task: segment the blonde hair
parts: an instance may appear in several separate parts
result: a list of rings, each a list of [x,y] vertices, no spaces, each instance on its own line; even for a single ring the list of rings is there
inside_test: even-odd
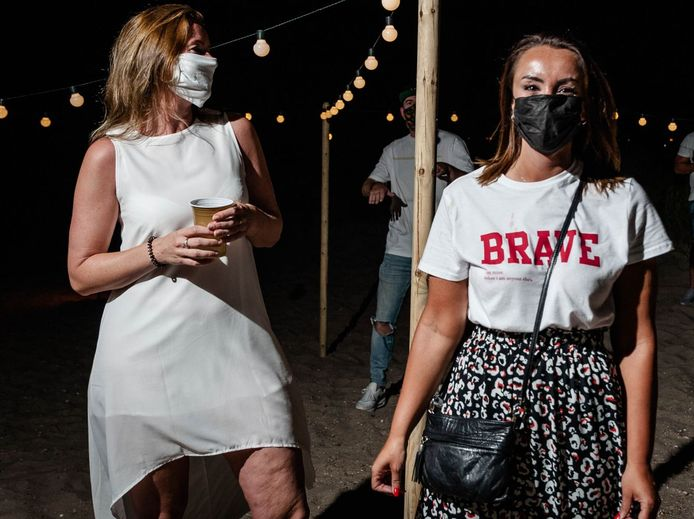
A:
[[[103,121],[91,135],[92,142],[108,134],[114,137],[126,138],[145,129],[155,116],[164,115],[175,117],[171,109],[174,94],[171,88],[175,65],[179,55],[184,52],[193,23],[203,25],[203,16],[191,7],[180,4],[167,4],[149,8],[135,15],[124,25],[115,41],[110,53],[110,70],[104,91],[105,112]]]
[[[601,70],[584,49],[577,44],[563,37],[538,34],[523,37],[513,48],[505,63],[500,82],[499,103],[500,121],[497,127],[498,137],[496,152],[492,158],[481,162],[485,167],[478,180],[483,186],[492,183],[501,175],[506,173],[516,161],[520,153],[522,138],[512,121],[513,83],[517,63],[521,55],[531,48],[542,46],[569,50],[575,54],[583,83],[583,104],[587,122],[577,133],[573,141],[573,152],[575,157],[583,161],[584,165],[582,177],[589,183],[594,183],[601,192],[612,188],[623,181],[623,177],[618,177],[621,166],[621,160],[616,136],[617,132],[616,123],[613,117],[616,107],[610,86]]]

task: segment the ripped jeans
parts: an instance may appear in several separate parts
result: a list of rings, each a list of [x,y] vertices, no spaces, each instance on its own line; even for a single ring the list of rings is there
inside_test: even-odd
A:
[[[392,357],[395,327],[403,301],[409,289],[411,281],[411,258],[386,253],[379,269],[379,282],[377,292],[377,301],[376,314],[372,319],[371,349],[370,364],[370,374],[371,382],[375,382],[379,386],[386,386],[386,376]],[[391,333],[381,336],[376,330],[374,322],[390,323]]]

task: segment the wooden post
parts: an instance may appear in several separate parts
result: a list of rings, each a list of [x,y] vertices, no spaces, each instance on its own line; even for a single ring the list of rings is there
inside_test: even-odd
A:
[[[433,174],[435,167],[436,143],[436,121],[438,74],[438,30],[439,0],[419,0],[418,43],[417,60],[415,153],[412,263],[410,318],[410,345],[418,321],[426,303],[427,295],[426,275],[416,269],[423,251],[433,218],[435,193],[435,178]],[[422,416],[411,434],[408,442],[405,478],[405,500],[404,515],[405,519],[414,519],[422,486],[412,481],[412,472],[424,425],[424,420]]]
[[[320,305],[319,328],[319,337],[320,357],[325,357],[327,354],[327,295],[328,273],[328,249],[329,195],[329,123],[327,118],[322,119],[322,177],[321,200],[321,238],[320,261]],[[326,111],[329,107],[328,103],[323,103],[323,110]]]

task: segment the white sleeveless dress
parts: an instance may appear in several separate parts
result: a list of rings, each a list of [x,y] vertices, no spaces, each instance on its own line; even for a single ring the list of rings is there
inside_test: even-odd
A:
[[[126,493],[149,473],[168,462],[184,456],[190,456],[189,502],[185,517],[208,518],[237,517],[247,508],[237,482],[221,453],[264,446],[302,448],[307,485],[313,478],[305,416],[286,359],[271,328],[259,285],[251,244],[244,238],[228,244],[226,256],[198,268],[169,266],[155,271],[127,287],[112,292],[104,310],[88,391],[89,449],[93,501],[96,518],[129,517]],[[180,133],[129,140],[112,139],[116,154],[116,192],[120,207],[123,251],[142,243],[151,235],[161,236],[192,224],[191,199],[212,196],[248,201],[242,155],[232,128],[224,115],[215,123],[196,122]]]

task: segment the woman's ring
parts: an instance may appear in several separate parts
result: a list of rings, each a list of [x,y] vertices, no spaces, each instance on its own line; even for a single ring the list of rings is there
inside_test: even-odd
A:
[[[184,242],[183,247],[187,249],[189,248],[188,243],[188,238],[187,236],[184,240]]]

